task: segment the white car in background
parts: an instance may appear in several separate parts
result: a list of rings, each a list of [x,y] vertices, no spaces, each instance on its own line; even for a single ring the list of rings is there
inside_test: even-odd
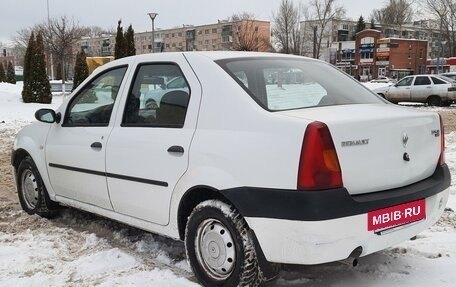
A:
[[[316,264],[365,256],[411,238],[435,223],[443,213],[449,195],[450,173],[444,159],[444,139],[443,124],[437,113],[409,109],[391,104],[365,88],[352,78],[327,63],[309,58],[278,54],[239,52],[186,52],[141,55],[114,61],[99,68],[75,90],[58,110],[42,109],[36,112],[37,122],[20,130],[14,142],[12,158],[20,204],[27,213],[50,217],[56,216],[59,204],[86,210],[149,231],[184,241],[188,259],[197,279],[205,286],[256,286],[277,276],[281,264]],[[148,91],[162,89],[154,114],[141,101]],[[185,81],[185,87],[159,87],[167,78]]]
[[[431,106],[450,106],[456,99],[456,83],[450,79],[437,75],[414,75],[410,76],[407,76],[403,78],[395,84],[383,87],[375,88],[372,90],[389,101],[394,103],[403,102],[418,102],[425,103]]]

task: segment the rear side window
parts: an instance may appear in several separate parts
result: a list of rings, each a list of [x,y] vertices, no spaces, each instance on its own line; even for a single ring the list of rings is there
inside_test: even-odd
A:
[[[190,95],[190,88],[185,78],[177,64],[169,63],[158,64],[143,64],[138,68],[132,85],[126,103],[122,126],[168,127],[173,128],[183,128]]]
[[[431,82],[429,78],[430,77],[424,76],[417,76],[414,83],[415,86],[424,85],[430,85],[431,83]]]
[[[259,58],[242,58],[215,61],[240,84],[259,105],[270,111],[278,111],[330,105],[359,104],[365,104],[384,103],[380,98],[362,86],[353,79],[337,69],[325,63],[308,59],[274,58],[263,57]]]

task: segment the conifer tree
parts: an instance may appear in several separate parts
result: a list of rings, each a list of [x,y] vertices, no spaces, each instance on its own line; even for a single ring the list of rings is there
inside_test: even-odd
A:
[[[32,32],[29,39],[24,59],[24,64],[23,75],[24,79],[23,84],[22,98],[24,103],[29,103],[34,101],[34,98],[31,86],[31,84],[34,80],[33,81],[33,76],[31,72],[32,67],[32,62],[35,52],[35,37],[33,32]]]
[[[119,20],[118,23],[116,38],[115,49],[115,56],[114,54],[115,59],[119,59],[125,57],[126,55],[126,41],[124,36],[123,29],[121,26],[121,20]]]
[[[4,67],[2,62],[0,62],[0,83],[2,82],[6,82],[6,77]]]
[[[131,25],[130,24],[124,36],[126,44],[126,52],[125,56],[132,56],[136,55],[135,41],[134,36],[134,30]]]
[[[89,76],[89,72],[88,67],[86,60],[86,54],[82,51],[77,53],[74,71],[73,90],[77,87]]]
[[[16,84],[15,70],[13,65],[11,61],[9,61],[7,67],[6,78],[6,82],[13,84]]]
[[[32,65],[32,71],[33,76],[32,89],[35,97],[35,101],[39,103],[51,103],[52,97],[49,80],[47,76],[46,69],[46,65],[44,51],[44,47],[43,38],[40,32],[36,38],[36,45],[34,59]]]
[[[358,20],[356,28],[356,32],[355,33],[361,32],[362,31],[366,28],[366,24],[362,15],[361,15]]]

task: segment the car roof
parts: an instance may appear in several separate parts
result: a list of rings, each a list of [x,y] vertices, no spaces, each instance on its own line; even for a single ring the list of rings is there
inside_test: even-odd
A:
[[[137,61],[144,62],[142,61],[161,60],[166,60],[169,56],[174,54],[189,55],[196,55],[206,57],[214,61],[228,59],[242,58],[259,57],[287,58],[304,59],[311,61],[323,62],[319,60],[307,57],[287,54],[264,52],[236,51],[189,51],[187,52],[172,52],[154,53],[144,54],[122,58],[108,63],[102,66],[97,68],[94,72],[101,68],[104,69],[109,68],[115,66],[125,65],[133,63]]]

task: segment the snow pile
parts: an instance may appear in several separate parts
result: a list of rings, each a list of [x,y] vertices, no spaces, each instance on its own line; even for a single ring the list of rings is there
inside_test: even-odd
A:
[[[23,103],[21,95],[23,82],[20,82],[15,85],[7,83],[0,83],[0,123],[6,123],[18,129],[26,124],[35,120],[34,115],[36,111],[41,108],[47,108],[56,109],[62,104],[62,96],[54,95],[51,104]]]
[[[11,179],[4,179],[6,183],[0,182],[0,286],[159,286],[180,287],[199,286],[186,262],[184,247],[182,243],[83,212],[71,209],[64,210],[62,216],[50,221],[36,216],[30,216],[21,211],[13,191],[14,187]],[[285,266],[277,281],[267,286],[446,286],[455,286],[456,278],[456,189],[452,183],[450,198],[445,212],[441,220],[434,226],[418,235],[415,240],[404,242],[394,247],[360,259],[360,264],[356,269],[340,263],[325,264],[316,266]],[[33,115],[36,109],[46,107],[56,109],[63,99],[55,95],[51,105],[23,104],[20,95],[21,85],[0,84],[0,123],[0,151],[2,172],[10,171],[7,154],[13,137],[20,127],[34,120]],[[455,182],[456,178],[456,133],[446,134],[447,147],[446,158]]]

